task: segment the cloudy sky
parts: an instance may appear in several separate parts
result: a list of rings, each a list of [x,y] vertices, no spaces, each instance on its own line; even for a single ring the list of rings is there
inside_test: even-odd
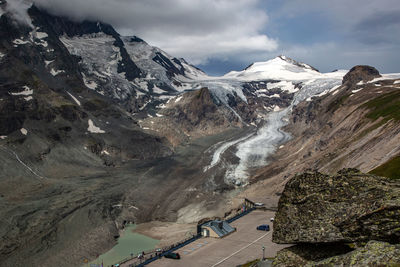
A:
[[[84,19],[102,20],[113,25],[121,34],[138,36],[152,45],[157,46],[174,56],[181,57],[198,66],[210,74],[222,74],[232,70],[240,70],[255,61],[264,61],[281,54],[312,65],[321,71],[326,72],[336,69],[347,69],[358,64],[367,64],[375,66],[382,72],[400,72],[400,0],[67,0],[34,0],[37,4],[50,9],[53,13],[69,16],[79,20]]]

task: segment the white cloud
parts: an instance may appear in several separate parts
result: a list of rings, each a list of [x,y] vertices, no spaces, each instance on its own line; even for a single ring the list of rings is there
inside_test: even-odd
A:
[[[261,0],[141,0],[134,1],[122,0],[67,0],[35,0],[37,4],[51,10],[51,12],[60,15],[66,15],[78,19],[84,19],[101,20],[111,24],[124,34],[131,34],[136,35],[153,45],[160,47],[175,56],[183,57],[196,64],[203,63],[212,58],[222,58],[239,54],[275,51],[278,46],[277,40],[269,37],[264,33],[268,18],[267,13],[260,8]]]
[[[161,47],[168,52],[174,55],[178,55],[190,61],[195,64],[204,64],[209,58],[217,58],[221,59],[232,56],[241,56],[252,53],[260,53],[268,51],[274,51],[277,47],[277,42],[274,40],[269,38],[265,35],[248,35],[245,33],[239,33],[228,30],[227,31],[218,33],[211,33],[207,35],[199,36],[190,36],[184,35],[176,36],[173,42],[170,42],[169,38],[157,40],[157,46]]]

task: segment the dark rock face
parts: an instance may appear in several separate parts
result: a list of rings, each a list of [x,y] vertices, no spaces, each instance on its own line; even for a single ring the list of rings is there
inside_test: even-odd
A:
[[[179,69],[165,56],[161,53],[160,52],[156,52],[156,56],[153,59],[153,60],[162,66],[167,70],[167,74],[169,77],[173,77],[175,74],[179,74],[184,75],[184,69],[182,65],[179,60],[176,59],[172,61],[176,62],[174,63],[181,66],[181,68]]]
[[[258,107],[260,110],[264,106],[268,107],[272,107],[276,105],[282,107],[288,107],[293,99],[293,95],[285,91],[282,91],[279,87],[275,88],[267,88],[267,83],[277,83],[280,81],[272,80],[266,80],[264,81],[254,81],[243,84],[243,92],[248,100],[250,106],[254,107]],[[262,89],[269,89],[265,95],[256,95],[256,91]],[[270,97],[278,93],[280,97]]]
[[[322,174],[317,172],[298,175],[288,182],[280,200],[274,226],[273,241],[277,243],[318,243],[341,242],[353,242],[373,240],[378,240],[396,243],[400,243],[400,198],[400,183],[371,175],[363,174],[353,169],[341,170],[337,175],[331,176]]]
[[[187,119],[194,125],[196,125],[203,119],[207,118],[211,114],[216,112],[217,107],[212,100],[209,90],[207,88],[203,88],[198,91],[192,93],[193,97],[189,105],[185,106],[183,111],[186,115]]]
[[[76,35],[104,31],[113,34],[124,59],[123,43],[112,27],[104,24],[91,22],[74,23],[66,19],[54,17],[34,6],[28,11],[34,26],[47,34],[44,46],[37,37],[30,37],[32,29],[16,24],[7,13],[0,16],[0,50],[3,55],[0,60],[0,202],[0,218],[8,218],[6,223],[0,222],[0,266],[78,266],[82,262],[80,253],[92,258],[111,246],[118,231],[115,221],[137,219],[129,210],[121,216],[123,209],[115,206],[124,200],[126,195],[138,187],[136,178],[142,171],[142,164],[149,164],[173,153],[164,139],[143,132],[117,102],[84,87],[78,58],[70,54],[58,37],[65,34]],[[95,125],[103,129],[105,133],[97,133],[89,130],[89,119],[93,120]],[[125,67],[132,67],[130,73],[135,77],[141,73],[135,73],[135,66],[121,60]],[[51,68],[64,71],[55,76],[49,72]],[[79,246],[82,239],[94,242],[90,245]],[[15,39],[22,39],[27,43],[16,45]],[[62,186],[67,181],[68,185]]]
[[[217,104],[214,103],[211,95],[207,87],[200,90],[186,93],[187,103],[183,105],[179,105],[171,109],[164,110],[163,113],[164,114],[172,117],[178,122],[184,123],[186,128],[190,128],[197,127],[203,128],[207,127],[211,128],[215,127],[219,125],[223,125],[227,123],[227,119],[219,112]]]
[[[366,82],[371,80],[375,78],[381,77],[378,70],[373,67],[364,65],[360,65],[353,67],[343,78],[343,80],[342,84],[354,85],[355,84],[361,81]]]

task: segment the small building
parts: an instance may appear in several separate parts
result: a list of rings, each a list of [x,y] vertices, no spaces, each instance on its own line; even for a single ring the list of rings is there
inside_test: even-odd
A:
[[[205,237],[210,237],[221,238],[228,235],[233,232],[237,230],[234,228],[225,221],[215,220],[207,222],[202,225],[201,226],[201,235]]]

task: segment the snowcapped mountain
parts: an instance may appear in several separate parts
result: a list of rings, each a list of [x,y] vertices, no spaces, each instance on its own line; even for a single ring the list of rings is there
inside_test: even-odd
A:
[[[169,55],[157,47],[153,47],[134,35],[133,37],[122,37],[126,48],[133,61],[142,69],[145,74],[145,79],[139,79],[135,82],[138,82],[141,89],[148,91],[152,89],[156,93],[163,93],[166,91],[182,91],[186,89],[191,89],[191,86],[186,83],[195,80],[207,78],[207,76],[204,72],[189,64],[183,59],[176,58]],[[164,90],[160,88],[165,88]]]
[[[140,119],[139,124],[145,130],[152,131],[167,137],[171,143],[178,144],[184,140],[187,140],[187,136],[196,137],[214,134],[225,131],[227,127],[244,127],[250,125],[256,126],[264,123],[270,112],[282,110],[295,105],[304,100],[310,100],[315,96],[321,96],[334,91],[342,82],[345,71],[338,71],[324,74],[319,72],[313,67],[296,61],[284,56],[280,56],[266,62],[256,62],[241,72],[231,72],[221,77],[213,77],[200,73],[187,79],[185,85],[190,91],[206,88],[213,102],[222,113],[214,116],[203,116],[199,108],[195,109],[197,113],[181,107],[182,103],[191,104],[185,99],[193,99],[191,94],[183,91],[177,96],[152,107],[154,111],[151,116]],[[158,73],[162,80],[166,80],[167,75],[164,68],[150,60],[151,56],[143,52],[138,53],[143,46],[145,51],[153,51],[152,55],[163,52],[156,48],[149,50],[148,45],[140,41],[134,53],[141,55],[144,63],[137,63],[140,58],[132,57],[139,66],[146,66],[153,74]],[[197,116],[207,121],[193,125],[193,120],[189,120],[189,116]],[[185,109],[186,116],[181,115]],[[172,114],[176,116],[171,122]],[[208,107],[210,102],[205,101]],[[182,75],[177,76],[182,80]],[[222,114],[225,119],[220,118]],[[150,63],[154,68],[149,67]],[[216,120],[221,122],[216,124]],[[181,102],[182,97],[185,101]],[[188,111],[191,115],[187,116]]]
[[[321,73],[313,67],[304,63],[301,63],[282,55],[268,61],[262,62],[255,62],[242,71],[232,71],[224,75],[223,77],[229,79],[236,79],[242,81],[272,80],[280,80],[301,81],[314,79],[333,78],[342,78],[347,71],[345,70],[337,71],[330,73]]]
[[[26,10],[19,11],[26,16],[24,23],[20,22],[14,34],[5,36],[4,41],[9,40],[13,46],[23,49],[29,46],[34,46],[46,55],[43,62],[49,74],[58,78],[72,76],[65,62],[57,61],[57,56],[60,52],[69,54],[70,59],[78,63],[79,67],[74,66],[80,80],[86,87],[106,97],[126,103],[130,110],[137,111],[145,106],[150,101],[162,100],[175,95],[181,91],[192,88],[190,82],[207,76],[204,72],[189,64],[185,60],[172,57],[160,49],[149,45],[138,37],[124,37],[119,35],[112,26],[101,22],[91,21],[76,22],[64,17],[53,16],[35,6],[27,5]],[[6,8],[9,4],[3,1],[1,5],[2,19],[7,20],[13,19],[13,13]],[[7,53],[0,50],[3,56]]]
[[[99,94],[118,102],[130,113],[146,113],[155,114],[159,106],[171,98],[188,90],[196,90],[207,87],[217,105],[226,107],[235,116],[246,124],[255,122],[257,119],[253,112],[267,112],[288,106],[296,92],[303,88],[311,91],[311,95],[317,95],[339,84],[344,72],[321,74],[315,68],[283,56],[264,62],[255,62],[243,71],[233,71],[221,77],[211,77],[185,61],[169,55],[160,49],[151,46],[137,36],[125,37],[121,36],[109,25],[99,22],[84,21],[77,23],[66,18],[54,16],[34,6],[28,10],[31,27],[26,27],[24,31],[9,40],[13,46],[18,46],[22,49],[32,45],[44,55],[41,66],[50,75],[49,80],[53,79],[56,84],[65,79],[70,83],[79,83]]]
[[[172,57],[160,49],[151,46],[137,37],[122,37],[115,34],[111,35],[101,29],[102,24],[98,23],[100,31],[89,34],[69,36],[64,35],[59,38],[71,54],[81,58],[80,64],[83,69],[82,75],[86,86],[91,89],[95,90],[102,94],[107,94],[112,97],[123,101],[133,94],[137,97],[141,95],[149,95],[156,98],[175,94],[186,89],[192,89],[186,82],[206,76],[202,71],[188,64],[185,60]],[[129,72],[123,71],[124,61],[124,57],[121,53],[121,49],[126,50],[125,56],[128,62],[133,62],[141,72],[134,75],[128,76]]]

